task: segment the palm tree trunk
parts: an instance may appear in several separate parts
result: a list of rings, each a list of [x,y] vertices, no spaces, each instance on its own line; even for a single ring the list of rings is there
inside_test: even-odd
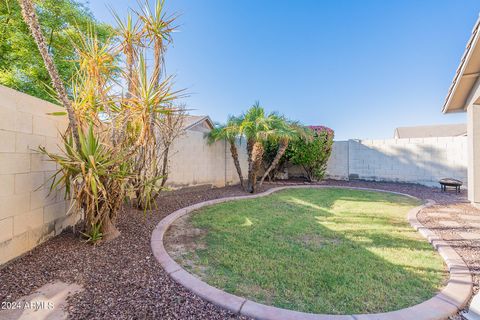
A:
[[[77,148],[80,148],[80,142],[76,117],[70,101],[68,97],[64,86],[52,57],[49,55],[45,39],[42,32],[40,25],[36,16],[33,4],[31,0],[18,0],[19,3],[22,9],[22,15],[25,22],[28,26],[36,43],[44,62],[46,68],[51,78],[54,87],[60,100],[67,111],[69,122],[69,124],[73,134]]]
[[[251,179],[251,172],[253,171],[252,152],[254,144],[254,141],[251,139],[247,139],[247,160],[248,164],[247,183],[247,192],[252,192]]]
[[[240,182],[242,189],[245,189],[243,176],[242,173],[239,161],[238,152],[235,142],[235,140],[231,141],[229,141],[230,146],[230,150],[237,173],[239,177]]]
[[[285,153],[287,148],[288,148],[289,142],[288,140],[282,140],[279,145],[278,151],[277,152],[271,164],[267,169],[261,179],[259,183],[259,187],[261,187],[265,179],[271,171],[277,167],[280,160]]]
[[[255,193],[257,189],[257,178],[258,172],[260,168],[262,159],[263,158],[264,148],[262,143],[257,141],[253,145],[251,155],[251,159],[249,167],[248,180],[248,184],[247,191],[251,193]]]

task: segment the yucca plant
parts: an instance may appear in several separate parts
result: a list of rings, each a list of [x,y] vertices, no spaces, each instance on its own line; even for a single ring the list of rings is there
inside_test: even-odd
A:
[[[117,28],[115,30],[116,35],[119,40],[119,50],[125,55],[126,73],[125,77],[128,83],[127,87],[126,98],[129,99],[136,85],[135,80],[136,80],[135,71],[135,66],[139,48],[144,46],[142,36],[143,38],[143,33],[141,29],[141,23],[137,20],[135,21],[131,12],[128,12],[125,21],[120,17],[112,7],[111,9],[112,14],[117,24]]]
[[[108,144],[102,143],[101,139],[94,133],[93,125],[91,123],[86,133],[79,129],[79,136],[80,148],[75,148],[73,142],[72,135],[63,135],[64,147],[63,155],[54,154],[47,151],[44,147],[40,147],[40,151],[60,166],[52,178],[51,188],[64,187],[66,191],[66,196],[72,198],[76,206],[83,214],[85,229],[85,233],[89,234],[93,232],[102,234],[104,239],[111,239],[119,234],[114,224],[119,211],[125,197],[126,191],[131,174],[129,163],[122,153],[117,150],[113,150]],[[93,230],[96,225],[99,230]]]
[[[138,57],[137,73],[138,77],[137,82],[136,94],[132,95],[128,105],[131,115],[131,124],[127,133],[130,138],[128,144],[135,146],[135,153],[133,158],[136,175],[133,184],[136,191],[136,207],[143,209],[150,208],[153,201],[161,190],[163,186],[160,181],[164,178],[164,173],[161,167],[158,141],[159,135],[161,130],[156,129],[157,126],[166,125],[160,121],[167,113],[176,112],[169,106],[181,96],[181,92],[172,90],[172,77],[165,78],[161,83],[157,83],[154,76],[149,76],[145,57],[143,54]]]
[[[153,57],[154,61],[153,76],[154,82],[159,83],[161,78],[161,72],[164,65],[164,55],[167,47],[173,40],[172,33],[176,30],[177,26],[175,24],[177,17],[176,15],[167,15],[165,11],[165,0],[156,0],[153,10],[151,8],[148,0],[141,7],[140,13],[137,12],[138,17],[143,23],[143,31],[147,40],[153,43]]]
[[[171,34],[174,29],[175,16],[165,16],[164,0],[157,0],[152,12],[149,2],[145,1],[142,8],[135,18],[130,13],[124,21],[114,14],[118,27],[114,36],[106,41],[100,41],[93,28],[85,33],[72,34],[72,43],[76,50],[76,63],[78,71],[72,82],[68,98],[63,85],[56,75],[53,61],[44,48],[43,36],[34,12],[35,8],[31,0],[20,0],[24,13],[24,18],[30,27],[44,58],[58,94],[65,106],[70,120],[70,129],[64,136],[64,154],[56,155],[42,148],[41,152],[57,163],[60,168],[53,178],[52,188],[64,186],[78,208],[83,210],[85,229],[91,239],[105,238],[109,239],[118,234],[114,221],[127,194],[136,194],[135,204],[144,209],[150,208],[158,194],[163,188],[166,180],[168,164],[168,149],[178,135],[177,131],[163,127],[172,124],[172,118],[164,116],[173,114],[175,108],[171,107],[177,99],[183,95],[182,91],[173,91],[173,77],[161,73],[166,47],[172,40]],[[153,50],[154,64],[152,74],[145,58]],[[176,119],[176,127],[182,126]]]

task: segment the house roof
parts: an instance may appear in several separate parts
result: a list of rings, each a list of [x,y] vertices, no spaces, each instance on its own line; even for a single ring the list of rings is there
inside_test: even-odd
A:
[[[204,121],[206,121],[208,125],[212,128],[214,127],[213,121],[211,120],[209,116],[203,115],[185,115],[184,125],[184,129],[186,130],[190,129],[203,122]]]
[[[475,24],[470,39],[468,40],[466,48],[446,97],[442,112],[444,113],[459,112],[464,112],[471,97],[471,93],[480,75],[480,47],[478,44],[480,36],[480,17]]]
[[[421,126],[407,127],[399,127],[395,129],[394,134],[394,138],[415,138],[438,137],[445,137],[462,136],[466,135],[467,131],[467,126],[464,122],[460,124],[434,125]]]

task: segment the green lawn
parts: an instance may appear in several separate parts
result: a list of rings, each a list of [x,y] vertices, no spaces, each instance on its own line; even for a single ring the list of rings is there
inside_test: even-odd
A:
[[[284,308],[307,312],[337,314],[365,313],[390,311],[414,305],[430,298],[441,288],[446,277],[443,261],[430,244],[411,228],[406,219],[406,214],[410,208],[420,205],[418,201],[402,196],[375,192],[340,189],[289,189],[262,198],[225,203],[205,208],[195,213],[190,219],[193,226],[208,231],[198,241],[204,243],[193,252],[187,252],[175,258],[208,283],[231,293],[249,298],[255,301]]]

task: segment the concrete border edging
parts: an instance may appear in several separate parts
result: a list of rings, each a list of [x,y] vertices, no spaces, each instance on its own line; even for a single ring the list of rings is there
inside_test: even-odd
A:
[[[276,320],[280,319],[291,320],[406,320],[414,319],[419,320],[436,320],[445,319],[461,310],[468,301],[472,293],[472,277],[468,268],[463,260],[449,244],[419,222],[417,215],[421,210],[434,204],[434,200],[426,200],[426,203],[410,210],[407,215],[407,219],[413,228],[426,238],[444,259],[450,274],[447,284],[437,295],[426,301],[411,307],[384,313],[345,315],[313,314],[279,308],[258,303],[223,291],[209,285],[185,270],[170,257],[164,246],[163,241],[165,234],[172,223],[181,217],[200,208],[229,201],[258,198],[263,197],[284,189],[307,188],[335,188],[381,192],[400,195],[416,199],[419,199],[407,194],[378,189],[351,187],[314,185],[295,185],[273,188],[259,194],[222,198],[199,203],[177,210],[161,220],[152,233],[151,245],[154,256],[171,278],[181,285],[202,298],[214,304],[232,312],[257,319],[268,320]]]

